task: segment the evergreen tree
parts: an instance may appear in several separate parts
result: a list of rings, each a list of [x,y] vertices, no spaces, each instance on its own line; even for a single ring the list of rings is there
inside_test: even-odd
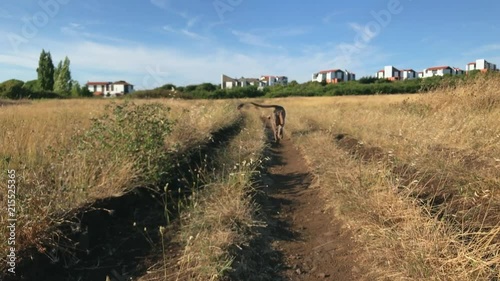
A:
[[[54,92],[61,93],[63,92],[63,87],[62,82],[60,78],[60,75],[63,65],[62,61],[60,61],[57,66],[54,70]]]
[[[59,75],[62,82],[63,90],[64,93],[68,93],[69,94],[72,88],[72,81],[70,67],[70,61],[68,57],[66,56],[63,63],[60,75]]]
[[[78,81],[73,80],[72,83],[71,96],[76,97],[81,96],[81,93],[82,89]]]
[[[57,67],[54,72],[54,91],[65,95],[70,95],[72,90],[72,85],[71,74],[69,66],[70,66],[70,61],[66,55],[64,61],[60,61]]]
[[[51,56],[50,52],[45,52],[45,50],[42,50],[39,60],[39,65],[37,69],[38,79],[40,87],[43,90],[49,91],[53,91],[54,85],[54,67]]]

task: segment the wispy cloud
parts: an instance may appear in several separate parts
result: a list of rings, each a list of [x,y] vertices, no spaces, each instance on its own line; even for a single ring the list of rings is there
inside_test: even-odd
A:
[[[270,48],[283,49],[282,46],[271,43],[274,39],[288,37],[292,37],[299,36],[305,34],[310,30],[306,27],[274,27],[276,28],[258,29],[254,29],[250,31],[246,31],[232,30],[231,33],[242,43],[253,46],[259,47]]]
[[[492,52],[496,52],[500,51],[500,43],[494,43],[490,44],[487,44],[479,46],[471,50],[469,50],[463,53],[463,55],[471,56],[474,55],[484,55]]]
[[[188,14],[184,12],[178,12],[177,14],[182,17],[182,18],[186,20],[186,27],[189,28],[190,28],[196,25],[200,20],[200,16],[191,16]]]
[[[33,53],[31,54],[26,54],[22,56],[12,55],[0,55],[0,64],[12,65],[17,67],[30,68],[34,67],[37,63],[37,59],[36,55]]]
[[[151,4],[152,4],[157,7],[164,9],[166,9],[170,7],[170,4],[171,0],[150,0]]]
[[[105,41],[109,42],[124,43],[131,42],[120,38],[107,35],[103,35],[95,32],[88,31],[88,26],[91,25],[98,24],[97,22],[79,23],[72,22],[64,26],[60,27],[61,34],[74,38],[85,38],[93,40]]]
[[[266,41],[262,35],[249,33],[250,32],[243,32],[235,30],[232,30],[232,34],[236,36],[240,42],[246,44],[259,47],[272,48],[282,48],[281,46],[277,46],[267,42]]]
[[[346,13],[346,11],[335,11],[328,14],[322,18],[322,22],[325,24],[329,24],[334,22],[335,18],[340,15]]]
[[[186,28],[182,28],[178,29],[175,28],[170,25],[166,25],[162,27],[163,30],[170,33],[179,34],[186,36],[192,39],[201,40],[208,40],[208,38],[198,33],[191,31]]]
[[[361,37],[362,41],[365,41],[362,43],[369,43],[372,39],[378,35],[377,33],[373,32],[366,26],[364,26],[358,23],[349,23],[349,27],[357,34],[362,35]]]

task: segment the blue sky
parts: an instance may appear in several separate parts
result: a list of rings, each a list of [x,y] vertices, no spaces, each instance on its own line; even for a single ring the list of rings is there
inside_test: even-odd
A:
[[[469,62],[482,58],[500,65],[500,2],[481,0],[477,1],[383,0],[344,1],[318,0],[309,2],[295,0],[283,1],[243,0],[89,0],[85,1],[69,0],[2,0],[0,7],[0,81],[15,78],[25,81],[35,79],[39,55],[42,49],[50,51],[55,65],[67,55],[70,59],[73,78],[83,84],[89,81],[106,81],[127,80],[139,89],[156,87],[168,83],[179,85],[195,84],[204,82],[219,83],[221,74],[237,77],[258,77],[262,75],[285,75],[301,83],[310,80],[313,72],[335,68],[348,69],[360,77],[374,74],[385,65],[393,65],[398,68],[412,68],[418,71],[431,66],[446,65],[463,68]]]

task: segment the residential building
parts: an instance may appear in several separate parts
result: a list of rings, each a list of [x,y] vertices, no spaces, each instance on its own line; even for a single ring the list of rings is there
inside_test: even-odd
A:
[[[385,66],[384,69],[380,70],[376,73],[376,77],[379,79],[387,79],[392,81],[401,79],[401,71],[398,69],[394,67],[389,65],[390,66]]]
[[[498,71],[496,64],[491,63],[487,61],[484,59],[478,59],[474,62],[468,63],[466,66],[466,72],[472,71],[474,70],[478,70],[482,72],[493,71]]]
[[[92,92],[94,96],[98,96],[111,97],[119,96],[134,92],[134,88],[132,84],[122,80],[115,82],[93,82],[87,81],[86,86],[90,92]]]
[[[350,72],[347,70],[336,69],[332,69],[330,70],[323,70],[312,74],[312,81],[331,83],[337,83],[347,81],[351,81],[355,80],[355,73]]]
[[[238,84],[237,79],[232,78],[226,75],[222,74],[221,77],[221,88],[224,89],[229,89],[235,87],[237,87]]]
[[[278,85],[282,85],[284,86],[288,84],[288,77],[284,76],[278,76],[266,75],[262,75],[259,80],[263,85],[268,86]]]
[[[453,67],[452,70],[452,74],[455,75],[462,75],[466,73],[465,71],[457,67]]]
[[[418,78],[417,72],[415,70],[411,69],[404,69],[400,71],[401,77],[402,80],[414,79]]]
[[[221,77],[221,88],[224,89],[228,89],[236,87],[255,86],[260,87],[265,86],[263,82],[256,78],[246,78],[242,77],[238,79],[236,78],[232,78],[226,75],[222,74]]]
[[[453,75],[453,71],[452,67],[448,66],[435,66],[437,67],[432,67],[428,68],[423,71],[424,72],[423,77],[426,78],[436,76],[443,76],[447,74]]]

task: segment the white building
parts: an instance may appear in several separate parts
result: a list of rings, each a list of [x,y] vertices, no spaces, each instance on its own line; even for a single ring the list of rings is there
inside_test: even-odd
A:
[[[87,81],[86,86],[90,92],[92,92],[94,96],[98,96],[111,97],[119,96],[127,94],[134,92],[133,85],[125,81],[121,80],[116,82],[93,82]]]
[[[411,69],[405,69],[401,70],[401,79],[406,80],[410,79],[414,79],[418,78],[417,73],[415,70]]]
[[[266,75],[262,75],[259,80],[262,84],[266,86],[281,85],[286,86],[288,83],[288,77],[284,76],[278,76]]]
[[[467,72],[475,70],[480,70],[481,72],[492,71],[498,71],[496,64],[491,63],[487,61],[484,59],[478,59],[474,62],[472,62],[466,65],[466,72]]]
[[[435,66],[437,67],[432,67],[428,68],[423,71],[423,78],[426,78],[436,76],[443,76],[447,74],[453,75],[453,69],[449,66]]]
[[[282,76],[262,75],[259,79],[255,78],[243,78],[245,77],[237,78],[232,78],[226,75],[222,74],[221,77],[221,89],[229,89],[235,87],[256,86],[260,89],[267,86],[280,85],[288,85],[288,79],[286,76]]]
[[[400,70],[394,67],[389,65],[390,66],[385,66],[384,69],[380,70],[376,73],[376,77],[379,79],[387,79],[392,81],[397,80],[399,80],[401,77]]]
[[[329,70],[323,70],[312,74],[312,81],[331,83],[337,83],[345,81],[351,81],[355,80],[355,74],[346,70],[336,69],[333,69]]]
[[[242,77],[238,79],[236,78],[232,78],[226,75],[222,74],[221,77],[221,89],[230,89],[236,87],[255,86],[260,87],[265,86],[263,82],[256,78],[246,78]]]
[[[406,69],[400,70],[392,66],[385,66],[384,69],[380,70],[376,73],[376,77],[379,79],[387,79],[392,81],[399,80],[414,79],[418,78],[417,73],[412,69]]]

